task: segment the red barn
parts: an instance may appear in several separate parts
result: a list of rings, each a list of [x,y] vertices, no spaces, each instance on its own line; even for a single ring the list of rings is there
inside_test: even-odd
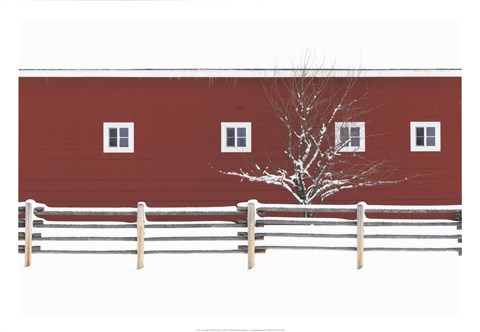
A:
[[[230,205],[253,198],[263,202],[294,203],[293,197],[277,186],[248,182],[219,172],[251,167],[253,162],[263,166],[270,160],[284,159],[281,124],[276,117],[265,93],[264,84],[273,79],[271,72],[262,70],[172,71],[32,71],[24,70],[19,80],[19,201],[30,199],[53,206],[135,206],[138,201],[144,201],[150,206],[199,206]],[[461,79],[459,70],[365,70],[357,82],[356,87],[368,87],[367,103],[376,107],[364,120],[364,128],[369,134],[363,143],[365,157],[380,157],[392,161],[399,177],[413,174],[423,174],[409,182],[341,192],[329,199],[328,203],[355,203],[361,200],[371,204],[461,204]],[[347,78],[337,77],[338,82]]]

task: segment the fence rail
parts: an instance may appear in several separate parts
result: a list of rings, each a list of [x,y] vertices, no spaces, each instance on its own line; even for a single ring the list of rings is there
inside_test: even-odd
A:
[[[152,208],[140,201],[136,208],[59,208],[51,207],[29,200],[18,204],[19,222],[19,253],[25,253],[25,266],[30,266],[33,253],[58,254],[137,254],[137,269],[144,267],[144,254],[247,253],[249,270],[255,266],[255,255],[270,250],[288,249],[293,250],[333,250],[357,252],[357,269],[363,268],[364,251],[411,251],[426,252],[452,251],[462,255],[462,233],[461,206],[391,206],[369,205],[362,202],[355,205],[319,205],[265,204],[252,200],[234,206],[218,207]],[[41,218],[45,216],[97,216],[101,221],[53,221]],[[95,243],[124,244],[121,248],[91,248]],[[120,216],[137,217],[129,221],[105,221],[105,217],[114,218]],[[170,217],[173,221],[149,221],[152,216]],[[195,221],[174,220],[185,216],[196,217]],[[88,247],[74,247],[78,243],[88,244]],[[398,218],[398,214],[406,214],[409,218]],[[309,218],[298,215],[309,213]],[[234,220],[226,220],[225,215]],[[366,216],[374,214],[372,218]]]

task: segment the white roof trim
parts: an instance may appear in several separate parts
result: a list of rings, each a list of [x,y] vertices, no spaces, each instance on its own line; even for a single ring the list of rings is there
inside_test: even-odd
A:
[[[219,77],[292,77],[296,71],[291,69],[19,69],[19,77],[179,77]],[[359,70],[351,69],[322,69],[318,70],[312,69],[312,73],[316,72],[318,76],[322,76],[349,77],[353,76],[366,77],[461,77],[461,69],[455,68],[436,68],[434,69],[363,69]]]

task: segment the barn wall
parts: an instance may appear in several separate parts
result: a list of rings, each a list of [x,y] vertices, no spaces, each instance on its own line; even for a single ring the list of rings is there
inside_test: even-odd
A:
[[[267,202],[293,202],[289,195],[277,187],[239,181],[239,179],[220,174],[217,170],[234,170],[248,167],[254,162],[260,165],[283,160],[282,129],[271,110],[262,85],[262,79],[254,78],[56,78],[35,78],[21,77],[19,81],[20,100],[19,119],[19,202],[29,198],[53,206],[133,206],[140,200],[151,206],[214,205],[230,205],[253,198]],[[461,204],[461,79],[453,77],[392,78],[360,78],[357,84],[360,93],[368,88],[368,93],[364,102],[375,108],[365,120],[367,124],[366,157],[371,158],[386,158],[396,170],[396,176],[421,175],[410,181],[397,184],[340,193],[330,199],[328,203],[355,203],[361,200],[371,204]],[[236,122],[252,122],[253,153],[220,153],[220,122]],[[135,152],[131,154],[103,153],[103,122],[135,122]],[[410,121],[442,121],[442,152],[410,152]]]

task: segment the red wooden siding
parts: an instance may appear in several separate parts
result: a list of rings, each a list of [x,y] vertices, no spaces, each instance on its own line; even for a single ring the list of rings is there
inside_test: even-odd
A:
[[[272,111],[265,94],[261,79],[255,78],[181,78],[25,78],[20,78],[19,141],[19,200],[32,199],[53,206],[133,206],[140,200],[151,206],[173,206],[230,205],[253,198],[267,202],[294,202],[288,194],[276,186],[243,182],[237,178],[220,174],[215,170],[235,170],[240,167],[247,168],[253,162],[264,165],[270,160],[283,160],[282,129]],[[376,107],[365,119],[367,136],[365,156],[391,160],[399,177],[411,174],[426,174],[414,180],[393,185],[342,192],[331,198],[328,203],[352,203],[363,201],[372,204],[461,204],[461,78],[434,77],[430,78],[360,78],[357,84],[359,91],[368,85],[370,91],[365,102]],[[135,122],[135,152],[131,154],[103,153],[103,122]],[[220,122],[252,122],[252,153],[220,153]],[[441,152],[410,152],[410,121],[441,121]]]

